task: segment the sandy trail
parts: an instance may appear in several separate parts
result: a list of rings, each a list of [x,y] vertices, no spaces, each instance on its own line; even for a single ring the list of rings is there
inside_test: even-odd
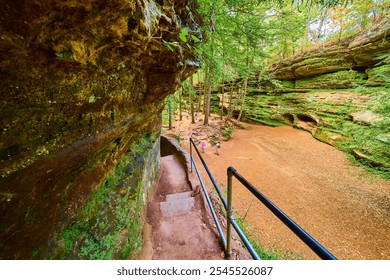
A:
[[[330,146],[316,140],[309,133],[288,127],[272,127],[245,124],[245,129],[235,129],[231,140],[221,143],[220,155],[215,154],[215,147],[207,146],[203,155],[206,161],[220,186],[225,190],[226,184],[226,168],[232,166],[245,177],[280,208],[339,259],[390,259],[390,210],[390,182],[377,178],[358,167],[352,166],[345,154]],[[253,231],[252,236],[266,247],[279,249],[288,254],[290,258],[316,259],[318,257],[263,206],[250,195],[238,182],[234,181],[234,193],[233,204],[235,209]],[[181,135],[183,147],[189,150],[188,139],[190,135],[199,140],[206,139],[219,122],[215,117],[210,126],[203,128],[200,121],[193,125],[186,119],[182,122],[176,122],[173,133]]]

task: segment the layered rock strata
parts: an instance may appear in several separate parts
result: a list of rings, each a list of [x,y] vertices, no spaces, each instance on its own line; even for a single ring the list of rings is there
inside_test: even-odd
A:
[[[366,80],[367,76],[365,72],[369,73],[374,68],[383,65],[383,61],[386,60],[384,56],[388,55],[390,47],[390,22],[385,21],[370,30],[356,36],[346,38],[338,42],[325,44],[322,46],[304,52],[290,59],[275,64],[270,67],[270,72],[275,79],[280,80],[287,80],[298,81],[304,79],[306,81],[313,77],[318,79],[322,75],[332,73],[349,71],[351,76],[361,73],[366,77],[358,77],[356,81],[361,83],[362,78]],[[342,81],[339,85],[333,85],[333,87],[342,88],[346,88]],[[355,80],[350,78],[344,79],[341,74],[339,80]],[[366,85],[375,85],[370,82]]]

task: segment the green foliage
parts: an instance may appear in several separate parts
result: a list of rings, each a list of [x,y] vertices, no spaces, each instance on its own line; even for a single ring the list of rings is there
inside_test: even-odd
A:
[[[374,86],[383,85],[389,88],[390,86],[390,64],[387,64],[380,66],[367,70],[368,76],[368,80],[366,84],[368,86]]]
[[[221,133],[222,135],[225,139],[227,141],[231,139],[231,135],[233,131],[234,130],[232,126],[228,126],[226,127],[222,127],[221,129]]]
[[[164,108],[162,116],[162,124],[164,125],[168,125],[169,123],[169,114],[170,108],[169,108],[171,105],[172,115],[173,120],[174,122],[174,117],[177,112],[179,111],[180,105],[180,99],[179,95],[181,94],[181,90],[177,90],[175,94],[167,96],[167,97],[164,102]]]
[[[163,42],[169,51],[174,52],[176,47],[180,46],[179,45],[179,43],[174,41],[175,42],[168,42],[164,40],[163,41]]]
[[[377,57],[377,61],[378,59],[379,61],[376,65],[376,66],[384,64],[390,64],[390,53]]]
[[[262,21],[258,19],[265,15],[266,10],[255,2],[247,1],[232,1],[228,2],[220,0],[210,2],[204,0],[199,1],[205,21],[205,27],[203,31],[209,39],[209,40],[201,44],[202,53],[203,67],[208,70],[208,75],[212,75],[212,80],[219,81],[230,76],[248,77],[260,63],[266,54],[263,50],[264,43],[263,41],[266,31],[262,26]]]
[[[389,90],[387,89],[377,90],[377,94],[375,98],[372,102],[372,110],[376,113],[378,113],[382,115],[387,118],[390,118],[390,97]]]
[[[376,1],[368,0],[351,1],[345,0],[307,0],[291,1],[277,0],[273,1],[223,0],[208,1],[204,0],[199,0],[200,11],[204,19],[204,25],[202,31],[208,40],[201,43],[200,48],[202,54],[203,68],[208,69],[214,80],[219,80],[227,75],[225,72],[229,72],[236,77],[248,77],[264,65],[263,62],[265,57],[272,57],[272,61],[277,61],[298,53],[309,45],[335,37],[346,36],[366,28],[372,24],[388,17],[390,11],[387,0],[380,0]],[[188,39],[188,30],[183,29],[180,35],[181,40],[186,43]],[[384,60],[389,58],[384,56]]]
[[[377,23],[385,19],[389,16],[390,10],[388,0],[380,0],[376,1],[368,0],[360,0],[358,1],[351,1],[345,5],[335,5],[327,10],[327,18],[330,23],[331,28],[328,33],[327,39],[336,38],[340,39],[344,37],[350,36],[355,34],[370,27],[373,23]]]
[[[186,43],[188,42],[187,38],[188,32],[188,28],[183,28],[180,34],[179,33],[179,38],[180,38],[182,42]]]
[[[189,29],[186,27],[181,30],[181,31],[178,36],[179,40],[175,41],[176,40],[170,41],[165,41],[163,38],[162,40],[164,44],[167,48],[169,51],[174,52],[179,46],[179,48],[185,46],[190,49],[194,51],[196,54],[200,54],[199,50],[196,46],[197,44],[201,42],[201,41],[198,37],[193,34],[189,34]]]
[[[201,41],[199,38],[192,34],[190,35],[192,36],[190,36],[193,41],[197,43],[200,43]]]
[[[390,120],[375,123],[375,125],[367,127],[368,126],[361,125],[354,123],[345,123],[342,129],[351,136],[345,141],[339,143],[341,149],[348,151],[352,155],[351,159],[368,170],[383,177],[388,180],[390,180],[390,155],[388,147],[390,144],[388,136],[390,133]],[[358,156],[352,151],[357,151],[361,154],[365,155],[364,157]]]

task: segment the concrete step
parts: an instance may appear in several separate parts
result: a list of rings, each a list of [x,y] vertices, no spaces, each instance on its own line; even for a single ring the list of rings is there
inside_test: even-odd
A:
[[[170,218],[178,216],[185,215],[191,211],[195,208],[195,201],[194,197],[188,197],[186,198],[182,198],[175,200],[166,201],[164,202],[160,202],[160,210],[162,214],[162,216],[166,218]]]
[[[175,155],[169,155],[161,157],[162,160],[174,160],[175,159]]]
[[[191,197],[192,191],[187,191],[189,192],[183,192],[170,194],[166,195],[165,201],[169,202],[170,201],[178,200],[183,199],[190,197]]]

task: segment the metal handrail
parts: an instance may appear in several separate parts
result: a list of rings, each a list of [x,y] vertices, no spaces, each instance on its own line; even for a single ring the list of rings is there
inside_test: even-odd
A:
[[[232,167],[227,168],[228,182],[228,203],[227,218],[231,223],[235,222],[232,213],[232,175],[236,178],[259,200],[275,215],[291,230],[314,252],[321,258],[327,260],[336,260],[336,257],[333,255],[318,242],[312,237],[290,218],[268,199],[243,177]],[[229,254],[231,250],[230,241],[230,233],[228,232],[232,229],[228,226],[227,241],[227,254]]]
[[[227,251],[228,243],[231,239],[231,231],[232,230],[227,230],[227,240],[225,237],[220,225],[219,221],[204,184],[199,172],[193,156],[192,148],[193,146],[212,183],[226,211],[228,208],[228,204],[223,196],[220,188],[216,182],[206,163],[197,148],[195,143],[191,137],[190,140],[190,148],[191,170],[191,174],[193,171],[193,166],[194,166],[205,196],[218,230],[227,258],[230,259],[231,255],[231,251]],[[252,256],[256,260],[260,259],[253,247],[234,219],[233,217],[230,222],[227,223],[227,228],[229,228],[232,224],[238,234]],[[230,242],[229,245],[230,248]]]
[[[283,212],[243,177],[232,167],[227,168],[228,183],[227,202],[224,198],[220,189],[203,158],[197,148],[195,143],[191,137],[190,140],[190,148],[191,172],[193,172],[193,166],[194,166],[208,204],[215,222],[228,259],[231,257],[231,227],[233,226],[254,260],[260,260],[260,258],[251,244],[233,217],[232,196],[232,176],[236,178],[259,200],[291,230],[310,248],[320,257],[327,260],[336,260],[336,258],[319,243]],[[194,148],[223,204],[226,211],[227,219],[227,229],[226,240],[223,233],[217,216],[214,209],[203,181],[201,177],[193,156],[192,147]]]
[[[193,170],[193,165],[195,168],[195,170],[200,182],[202,189],[211,212],[219,233],[221,241],[223,244],[225,250],[227,247],[227,242],[214,209],[203,181],[201,177],[195,161],[192,154],[192,146],[193,146],[208,174],[223,203],[224,203],[225,208],[226,210],[226,202],[222,196],[220,189],[217,184],[215,180],[199,152],[195,144],[192,139],[191,137],[190,140],[190,149],[191,171],[192,174]]]
[[[191,137],[190,139],[190,154],[191,158],[193,158],[192,153],[192,146],[194,147],[196,152],[204,167],[218,195],[222,202],[225,209],[227,209],[227,204],[218,185],[215,180],[206,163],[198,150],[195,143]],[[191,166],[191,173],[192,171],[192,164]]]

